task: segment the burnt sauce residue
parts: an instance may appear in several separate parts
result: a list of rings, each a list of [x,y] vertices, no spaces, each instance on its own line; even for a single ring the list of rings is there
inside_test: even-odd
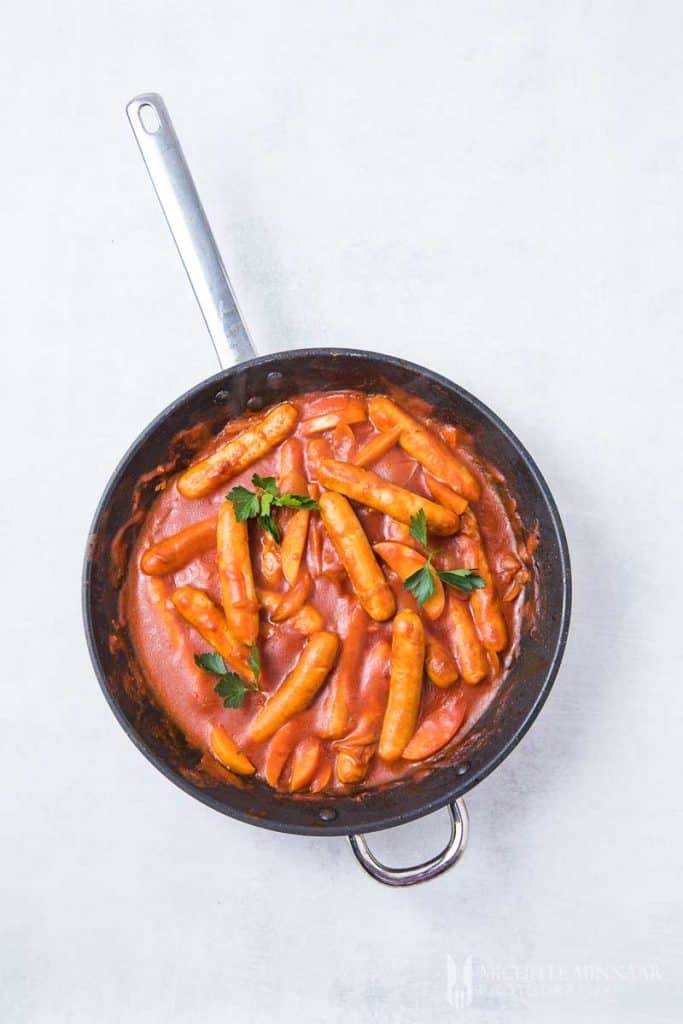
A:
[[[175,589],[186,584],[203,589],[220,607],[221,597],[215,550],[206,552],[168,576],[148,576],[140,570],[140,557],[150,546],[192,524],[216,515],[229,490],[240,484],[252,490],[252,474],[278,477],[278,451],[272,451],[203,498],[183,498],[177,487],[178,471],[219,446],[262,413],[231,422],[214,438],[202,424],[176,438],[167,462],[142,478],[136,486],[130,518],[114,539],[111,555],[113,582],[121,587],[118,620],[109,641],[131,651],[131,675],[136,687],[146,687],[154,704],[197,753],[196,766],[190,769],[195,784],[252,786],[254,779],[243,779],[220,764],[212,754],[209,739],[213,727],[221,724],[256,768],[259,781],[270,741],[256,742],[247,737],[247,726],[269,693],[274,693],[294,666],[308,638],[286,622],[274,625],[263,608],[259,641],[263,694],[248,694],[241,708],[226,708],[214,690],[215,678],[196,666],[193,655],[209,650],[209,645],[177,612],[170,599]],[[456,756],[474,734],[474,728],[496,695],[526,632],[533,629],[537,588],[533,555],[539,539],[535,526],[525,530],[503,476],[477,453],[472,438],[458,428],[453,451],[470,468],[481,486],[481,498],[472,504],[507,627],[508,643],[503,652],[488,655],[489,675],[477,685],[465,685],[461,679],[444,690],[424,677],[419,719],[450,702],[465,702],[465,720],[452,742],[425,762],[384,761],[375,753],[359,788],[339,783],[334,770],[339,745],[332,740],[322,739],[320,764],[330,763],[330,778],[323,791],[330,794],[372,789],[410,776],[415,778]],[[313,583],[307,600],[322,614],[324,629],[336,633],[343,647],[357,599],[317,512],[312,513],[305,563]],[[392,622],[367,621],[355,690],[350,695],[349,732],[359,720],[366,701],[373,699],[368,686],[388,687],[389,665],[380,684],[364,670],[376,645],[391,642]],[[376,474],[427,498],[431,497],[421,465],[396,445],[370,467]],[[306,737],[324,735],[329,693],[325,684],[311,705],[293,719],[289,729],[292,750]],[[348,462],[375,431],[367,420],[324,434],[335,458]],[[370,541],[405,540],[405,532],[387,515],[353,504]],[[435,419],[429,406],[406,395],[391,395],[450,445],[454,439],[454,428]],[[261,569],[264,532],[251,523],[250,542],[256,588],[286,592],[288,584],[264,579]],[[461,535],[431,538],[442,564],[451,567],[466,565]],[[308,447],[301,425],[324,394],[314,393],[288,399],[300,412],[295,434]],[[419,608],[396,574],[383,565],[399,610]],[[446,616],[426,623],[429,633],[451,651],[452,644]],[[288,762],[284,762],[280,786],[287,790]],[[306,462],[307,478],[315,481],[315,466]],[[449,590],[448,600],[463,600]],[[282,512],[283,525],[291,513]]]

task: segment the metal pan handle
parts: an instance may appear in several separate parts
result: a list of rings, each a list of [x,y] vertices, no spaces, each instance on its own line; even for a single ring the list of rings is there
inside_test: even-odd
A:
[[[432,879],[445,872],[458,861],[465,849],[467,843],[469,827],[469,818],[463,799],[457,799],[448,805],[451,828],[449,840],[443,850],[430,859],[420,864],[405,868],[395,868],[385,865],[376,858],[369,848],[366,837],[361,834],[351,834],[349,839],[353,852],[364,870],[376,880],[387,885],[397,887],[409,886]]]
[[[166,106],[161,96],[155,93],[144,93],[133,98],[126,106],[127,115],[149,174],[214,345],[221,368],[227,368],[254,357],[256,353],[239,310],[215,240]]]

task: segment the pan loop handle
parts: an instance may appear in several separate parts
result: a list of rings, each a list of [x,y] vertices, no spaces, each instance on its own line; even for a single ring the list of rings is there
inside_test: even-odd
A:
[[[469,820],[465,804],[462,799],[457,799],[448,805],[451,828],[451,833],[447,844],[442,851],[423,863],[408,868],[395,868],[385,865],[376,858],[370,849],[366,837],[362,834],[353,834],[348,837],[352,848],[357,859],[366,872],[379,882],[394,887],[409,886],[432,879],[445,872],[458,861],[465,849],[468,840]]]
[[[225,369],[254,357],[256,353],[237,305],[223,262],[166,106],[160,95],[151,92],[136,96],[126,105],[126,112],[153,185],[213,342],[221,368]]]

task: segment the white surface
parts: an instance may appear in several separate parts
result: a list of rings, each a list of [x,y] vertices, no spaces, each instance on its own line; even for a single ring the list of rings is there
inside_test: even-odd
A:
[[[678,3],[242,3],[42,3],[7,8],[0,45],[4,116],[2,289],[3,631],[0,1020],[9,1022],[377,1021],[674,1021],[681,998],[681,614],[678,593],[681,535],[680,380],[683,319],[683,135],[681,125],[683,11]],[[95,683],[82,636],[79,591],[81,554],[94,505],[119,455],[150,418],[180,392],[215,370],[214,356],[123,115],[124,101],[146,88],[160,91],[168,102],[254,337],[263,352],[337,342],[415,358],[456,379],[496,409],[532,450],[555,493],[569,535],[575,580],[575,609],[568,653],[551,699],[526,740],[469,798],[473,838],[462,864],[441,880],[410,891],[384,890],[361,873],[343,840],[317,841],[270,834],[229,821],[180,793],[148,765],[117,726]],[[376,843],[397,861],[440,843],[445,822],[439,816]],[[470,955],[474,958],[472,990],[459,983]]]

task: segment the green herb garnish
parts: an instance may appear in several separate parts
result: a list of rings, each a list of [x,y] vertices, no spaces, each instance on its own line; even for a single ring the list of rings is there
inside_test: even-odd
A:
[[[424,565],[405,579],[404,584],[404,588],[413,594],[418,604],[422,605],[433,596],[435,590],[434,571],[431,565],[431,554]]]
[[[436,570],[439,577],[443,582],[450,586],[465,592],[471,592],[475,590],[484,588],[486,584],[484,579],[476,573],[476,570],[468,569],[459,569],[455,570]]]
[[[259,648],[255,642],[251,647],[248,660],[248,664],[252,671],[257,684],[260,680],[261,668]]]
[[[228,669],[222,656],[215,651],[195,655],[194,660],[197,666],[208,673],[217,676],[217,681],[214,687],[214,691],[223,698],[223,705],[227,708],[238,708],[242,706],[246,693],[250,691],[260,691],[258,681],[260,677],[260,657],[257,645],[253,643],[249,656],[249,665],[252,670],[256,681],[252,683],[243,679],[238,673]]]
[[[485,587],[485,580],[473,569],[439,570],[434,568],[432,564],[433,558],[440,552],[427,548],[427,522],[423,507],[410,520],[410,534],[428,551],[426,564],[405,579],[404,588],[413,594],[418,604],[422,605],[435,594],[435,574],[447,585],[465,592],[470,592]]]
[[[410,519],[410,533],[422,546],[427,547],[427,522],[424,508],[420,508],[417,514]]]
[[[252,477],[252,483],[257,490],[253,492],[242,486],[237,486],[230,491],[226,498],[233,503],[237,520],[242,522],[255,517],[262,528],[271,534],[276,542],[280,542],[280,532],[272,513],[273,507],[284,507],[296,509],[318,509],[318,503],[309,497],[299,495],[279,494],[275,477],[263,477],[255,473]]]

